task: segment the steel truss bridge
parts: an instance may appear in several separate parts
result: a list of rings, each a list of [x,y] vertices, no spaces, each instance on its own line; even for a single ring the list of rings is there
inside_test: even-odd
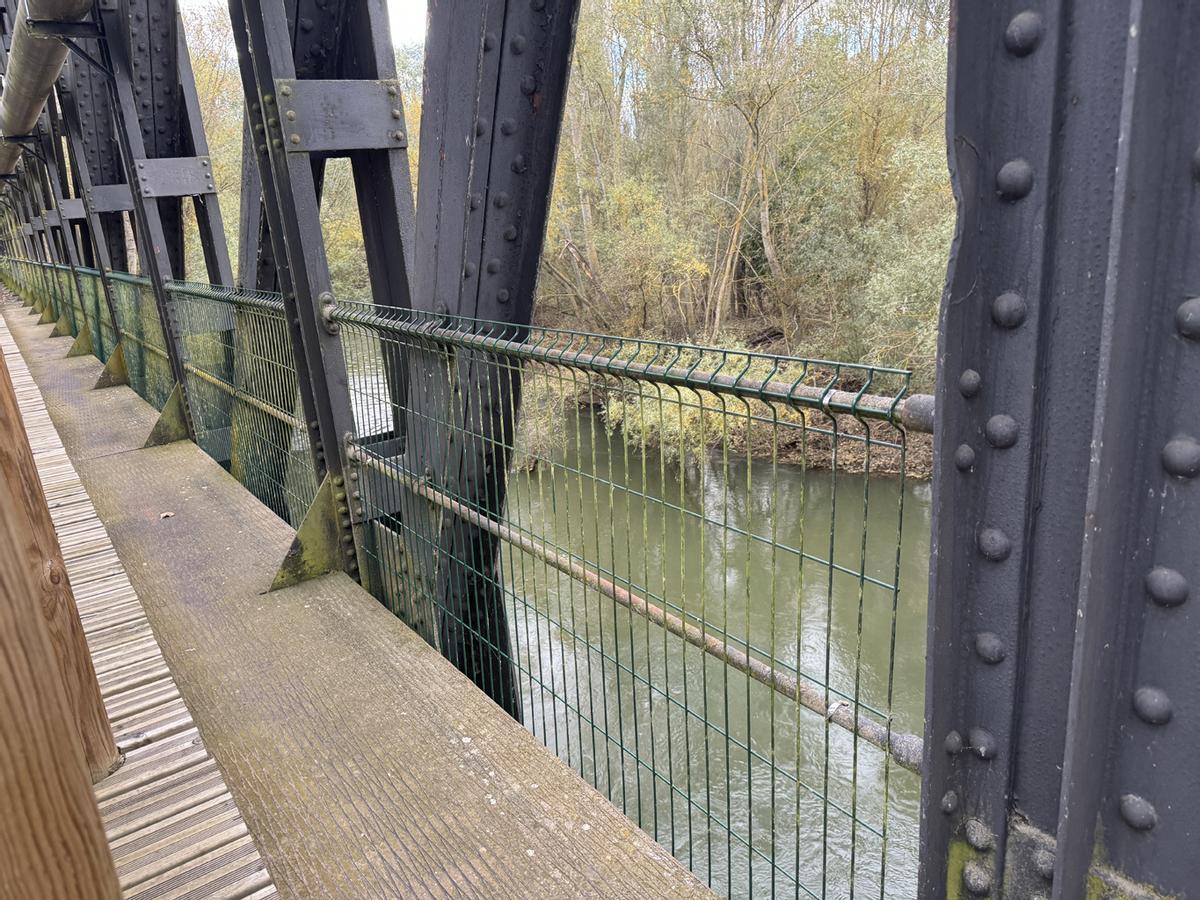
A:
[[[383,0],[229,0],[246,113],[235,277],[180,15],[169,0],[7,0],[3,7],[0,170],[5,284],[80,356],[104,365],[96,387],[134,391],[157,415],[146,446],[191,441],[296,533],[272,583],[285,591],[340,572],[368,591],[502,709],[635,822],[698,879],[719,892],[821,896],[1188,897],[1200,891],[1200,618],[1194,609],[1200,570],[1200,7],[1180,0],[953,4],[946,139],[959,216],[941,311],[936,396],[913,394],[902,370],[547,329],[532,321],[579,0],[438,0],[430,3],[415,203],[404,108]],[[349,159],[371,285],[367,298],[335,294],[320,221],[327,164]],[[924,709],[905,710],[896,654],[915,615],[925,640]],[[933,466],[929,524],[911,519],[907,454],[931,440]],[[82,724],[82,755],[98,778],[134,745],[111,738],[104,714],[98,739]],[[930,529],[928,599],[905,580],[914,534]],[[199,242],[205,271],[185,271],[185,246]],[[95,891],[112,886],[100,851]]]

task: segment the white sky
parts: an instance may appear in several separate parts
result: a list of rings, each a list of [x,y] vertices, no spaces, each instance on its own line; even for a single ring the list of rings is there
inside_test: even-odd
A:
[[[425,36],[427,0],[387,0],[393,41],[393,45],[404,46],[415,44],[423,44]]]

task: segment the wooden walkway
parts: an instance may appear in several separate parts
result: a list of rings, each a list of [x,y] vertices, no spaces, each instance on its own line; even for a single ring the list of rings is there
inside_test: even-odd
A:
[[[94,789],[123,890],[128,899],[267,898],[277,894],[252,838],[212,756],[208,753],[166,664],[139,599],[52,422],[40,392],[5,322],[0,318],[0,346],[9,369],[70,578],[112,726],[126,760],[120,769]]]

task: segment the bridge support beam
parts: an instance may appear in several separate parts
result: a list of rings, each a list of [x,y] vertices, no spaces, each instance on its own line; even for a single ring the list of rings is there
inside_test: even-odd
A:
[[[317,479],[338,489],[320,492],[305,518],[305,524],[322,515],[338,534],[338,567],[359,577],[365,563],[361,505],[353,498],[359,473],[352,462],[349,442],[357,432],[338,325],[328,317],[335,300],[319,216],[325,161],[335,156],[351,159],[374,301],[382,306],[408,307],[413,213],[405,127],[385,4],[377,0],[354,4],[285,4],[284,0],[230,0],[230,13],[238,46],[248,117],[246,151],[254,156],[244,167],[241,269],[242,280],[265,288],[264,279],[274,279],[283,297],[300,397]],[[314,35],[338,34],[338,46],[314,48]],[[320,24],[316,29],[291,29],[287,23],[301,16]],[[343,120],[331,126],[320,109],[336,109]],[[306,564],[291,573],[320,574],[318,565]],[[326,554],[309,554],[311,560],[330,562]],[[268,246],[249,247],[254,239],[267,239]],[[327,525],[313,526],[324,535]]]
[[[1200,103],[1200,8],[1190,4],[1074,3],[1061,0],[1030,10],[962,4],[952,31],[948,135],[960,219],[942,311],[939,372],[920,875],[922,896],[1081,896],[1084,885],[1125,896],[1181,894],[1200,882],[1194,827],[1200,781],[1193,777],[1200,724],[1195,668],[1200,616],[1194,608],[1200,572],[1194,537],[1200,532],[1200,299],[1200,122],[1193,113]]]

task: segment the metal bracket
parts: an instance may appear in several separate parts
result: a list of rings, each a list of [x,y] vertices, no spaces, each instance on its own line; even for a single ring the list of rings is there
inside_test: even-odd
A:
[[[82,220],[86,218],[87,214],[82,199],[76,198],[65,198],[61,201],[60,208],[60,212],[61,218],[69,221],[74,220]]]
[[[136,165],[136,178],[141,194],[146,197],[192,197],[216,193],[212,172],[211,162],[207,156],[148,159],[139,160]]]
[[[104,185],[94,185],[88,189],[87,194],[94,212],[98,214],[131,211],[133,207],[131,192],[128,184],[108,184]]]
[[[335,152],[355,150],[403,149],[408,145],[401,106],[399,84],[392,80],[312,80],[278,79],[275,81],[285,149],[290,152]]]
[[[104,40],[104,34],[96,23],[89,21],[68,22],[27,18],[24,24],[31,35],[41,38],[56,38],[90,65],[111,77],[111,71],[76,42],[76,39]]]
[[[27,30],[32,36],[39,37],[102,39],[104,35],[95,23],[87,20],[71,22],[26,18],[25,23]]]
[[[189,436],[182,389],[180,384],[176,382],[164,406],[143,447],[150,447],[187,440]]]

